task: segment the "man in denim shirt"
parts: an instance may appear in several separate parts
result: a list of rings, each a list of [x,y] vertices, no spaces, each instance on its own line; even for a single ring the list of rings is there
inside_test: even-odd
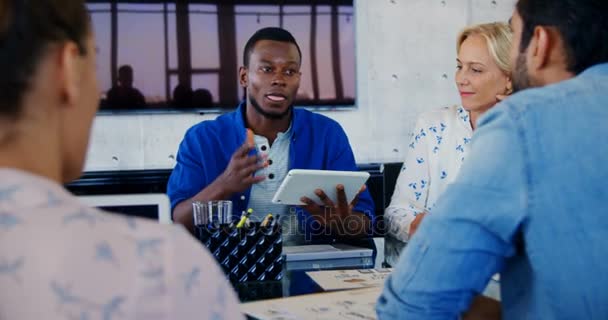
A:
[[[377,306],[379,319],[455,319],[468,310],[465,318],[481,310],[489,313],[482,317],[516,319],[608,319],[608,213],[606,201],[608,197],[608,146],[603,140],[608,134],[608,4],[606,0],[519,0],[511,20],[514,36],[512,58],[514,63],[513,84],[519,90],[534,87],[543,87],[522,91],[507,99],[481,119],[474,137],[470,156],[454,184],[449,187],[408,245],[384,289]],[[501,275],[502,305],[475,296],[483,291],[491,276],[498,271]]]

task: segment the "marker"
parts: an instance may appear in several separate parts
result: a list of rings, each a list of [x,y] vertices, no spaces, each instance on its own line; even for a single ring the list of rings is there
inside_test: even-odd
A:
[[[270,226],[274,219],[272,214],[270,212],[263,220],[261,224],[261,227],[266,228],[270,227]]]
[[[248,155],[250,156],[254,156],[257,154],[257,150],[254,137],[254,133],[250,128],[246,128],[246,140],[248,145],[254,147],[249,151]]]
[[[246,137],[247,141],[249,145],[254,145],[255,143],[254,139],[254,135],[253,131],[249,128],[247,128],[246,131],[247,136]]]
[[[253,214],[253,209],[251,208],[249,208],[246,213],[242,215],[240,220],[236,226],[237,229],[241,228],[245,225],[246,221],[251,214],[252,212]]]
[[[246,140],[248,145],[254,147],[248,152],[248,156],[258,156],[258,152],[257,147],[255,143],[254,133],[251,128],[246,128]],[[264,160],[264,166],[266,167],[268,166],[268,162]],[[252,173],[252,175],[256,176],[257,170],[256,172]],[[263,159],[260,156],[259,159]]]

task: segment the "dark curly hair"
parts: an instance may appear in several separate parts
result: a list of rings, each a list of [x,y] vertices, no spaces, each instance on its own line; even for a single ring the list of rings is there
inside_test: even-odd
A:
[[[7,117],[19,117],[23,96],[30,86],[30,82],[37,69],[39,63],[50,44],[68,41],[74,42],[78,47],[81,55],[86,55],[85,41],[90,27],[90,20],[83,0],[0,0],[0,69],[2,73],[0,80],[0,116]]]
[[[567,65],[568,71],[578,74],[591,66],[608,61],[608,1],[604,0],[519,0],[516,6],[517,11],[521,17],[523,24],[520,48],[521,52],[526,51],[536,26],[556,27],[562,38],[567,58]]]

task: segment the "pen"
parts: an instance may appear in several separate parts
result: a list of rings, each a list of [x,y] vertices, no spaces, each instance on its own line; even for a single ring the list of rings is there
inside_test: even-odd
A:
[[[251,156],[255,156],[257,153],[257,149],[255,144],[254,133],[250,128],[246,128],[246,140],[249,146],[254,147],[249,151],[248,155]]]
[[[246,221],[253,211],[253,209],[251,208],[249,208],[246,213],[242,215],[240,220],[236,226],[237,229],[241,228],[245,225]]]
[[[273,220],[274,219],[272,214],[270,212],[263,220],[261,224],[261,227],[265,228],[270,227]]]
[[[249,146],[253,146],[252,147],[248,153],[248,156],[257,156],[259,161],[263,160],[262,156],[261,158],[260,156],[256,145],[254,136],[255,136],[254,132],[250,128],[246,128],[246,140]],[[264,166],[266,167],[268,166],[268,162],[264,160]],[[255,176],[258,171],[257,171],[251,174]]]

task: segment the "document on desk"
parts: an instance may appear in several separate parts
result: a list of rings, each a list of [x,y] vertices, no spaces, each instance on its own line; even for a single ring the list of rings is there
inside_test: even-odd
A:
[[[381,287],[370,288],[340,291],[328,293],[313,294],[286,298],[244,303],[241,307],[242,312],[256,319],[263,320],[277,320],[281,319],[300,320],[308,319],[315,320],[376,320],[375,304],[381,292]]]
[[[364,269],[342,270],[316,271],[307,272],[305,273],[311,278],[325,291],[349,289],[373,287],[383,286],[386,279],[392,271],[392,268],[387,268],[383,269]]]

